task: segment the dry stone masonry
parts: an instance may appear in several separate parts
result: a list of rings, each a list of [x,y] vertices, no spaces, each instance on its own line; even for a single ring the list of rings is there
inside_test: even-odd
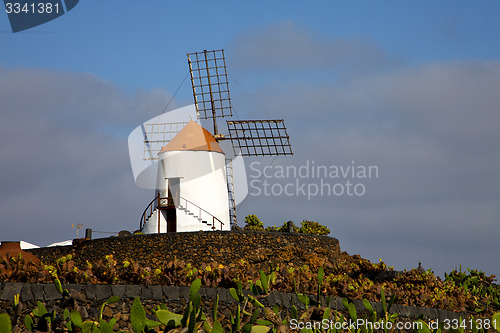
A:
[[[328,260],[333,262],[342,255],[340,250],[339,241],[335,238],[324,236],[267,232],[242,231],[234,232],[218,231],[214,232],[194,232],[123,236],[90,240],[81,239],[76,241],[73,246],[64,246],[26,250],[38,257],[46,264],[54,263],[57,259],[71,253],[78,266],[83,266],[87,260],[91,262],[102,259],[111,254],[119,262],[132,259],[139,262],[141,266],[157,267],[176,258],[192,264],[196,267],[204,263],[216,262],[227,266],[240,260],[245,260],[259,268],[268,268],[278,263],[286,263],[290,262],[298,265],[309,264],[316,266],[321,264],[318,260]]]

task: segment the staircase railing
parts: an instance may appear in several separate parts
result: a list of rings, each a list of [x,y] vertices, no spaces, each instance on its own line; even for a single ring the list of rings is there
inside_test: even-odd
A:
[[[167,197],[162,197],[158,194],[149,204],[142,214],[140,222],[140,226],[139,230],[142,231],[146,222],[153,214],[156,208],[174,208],[175,205],[172,199]],[[187,215],[188,211],[188,204],[195,207],[195,209],[198,209],[199,213],[198,217],[201,218],[201,213],[203,212],[207,214],[212,220],[212,230],[216,230],[216,221],[220,226],[220,230],[222,230],[224,223],[219,219],[210,213],[206,210],[202,208],[190,201],[180,196],[180,201],[186,203],[183,207]]]
[[[202,212],[203,212],[209,215],[212,219],[212,230],[216,230],[215,224],[217,223],[220,224],[220,230],[222,230],[224,223],[219,219],[210,213],[206,210],[197,205],[190,201],[180,196],[180,200],[185,202],[184,208],[187,215],[188,209],[188,203],[193,206],[194,206],[196,210],[197,208],[199,211],[198,217],[201,218]]]
[[[145,210],[144,211],[141,217],[139,229],[142,233],[142,231],[146,222],[151,216],[153,213],[155,209],[153,204],[158,201],[158,197],[155,197],[149,204]]]

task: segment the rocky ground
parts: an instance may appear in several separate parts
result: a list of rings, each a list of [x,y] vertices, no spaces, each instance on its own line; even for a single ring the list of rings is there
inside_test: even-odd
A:
[[[176,258],[192,264],[196,267],[213,262],[228,266],[241,260],[245,261],[256,268],[268,270],[273,267],[280,266],[292,263],[296,266],[309,265],[313,268],[321,266],[334,264],[340,260],[350,260],[350,256],[340,250],[339,242],[335,237],[269,232],[240,231],[236,232],[197,232],[147,235],[135,235],[123,237],[115,237],[92,240],[79,239],[75,241],[73,246],[34,249],[28,250],[47,264],[53,264],[59,258],[71,253],[78,267],[84,267],[87,261],[94,262],[104,258],[111,253],[119,263],[131,259],[139,262],[141,266],[157,267]]]

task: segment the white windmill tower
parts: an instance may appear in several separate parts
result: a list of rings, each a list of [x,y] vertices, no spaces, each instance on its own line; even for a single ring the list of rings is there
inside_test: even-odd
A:
[[[208,230],[229,230],[236,225],[236,215],[235,192],[233,180],[232,159],[227,159],[219,143],[224,140],[230,140],[235,155],[244,156],[272,156],[293,154],[283,120],[226,120],[228,130],[226,134],[220,133],[217,124],[217,118],[232,116],[232,109],[229,93],[229,87],[223,50],[206,51],[187,54],[197,119],[211,119],[213,126],[212,134],[193,120],[187,123],[155,123],[147,124],[144,134],[144,158],[154,158],[153,152],[158,152],[158,171],[155,197],[144,211],[140,223],[140,230],[146,233],[174,232]],[[181,131],[172,130],[181,127]]]
[[[159,153],[157,204],[152,216],[144,223],[143,232],[148,233],[175,232],[205,230],[230,230],[228,198],[225,165],[225,154],[211,134],[194,121],[190,121]]]

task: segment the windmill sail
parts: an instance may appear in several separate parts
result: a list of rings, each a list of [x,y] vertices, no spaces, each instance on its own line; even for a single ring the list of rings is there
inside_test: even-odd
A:
[[[157,189],[158,154],[162,147],[166,145],[184,126],[181,124],[186,124],[192,119],[196,119],[196,110],[193,104],[161,114],[146,121],[134,129],[130,134],[128,140],[129,153],[132,170],[135,182],[139,187],[149,189]]]
[[[148,122],[143,124],[144,138],[144,153],[143,160],[158,160],[158,155],[163,147],[167,145],[177,134],[183,128],[188,124],[188,121],[181,122]]]
[[[232,116],[232,109],[229,91],[229,86],[224,55],[224,50],[218,50],[208,51],[204,50],[203,52],[188,53],[188,62],[190,71],[193,95],[199,118],[204,119]]]
[[[283,119],[280,120],[249,120],[227,121],[227,125],[229,130],[229,137],[235,151],[239,149],[242,156],[265,156],[288,155],[293,155],[289,139]]]

